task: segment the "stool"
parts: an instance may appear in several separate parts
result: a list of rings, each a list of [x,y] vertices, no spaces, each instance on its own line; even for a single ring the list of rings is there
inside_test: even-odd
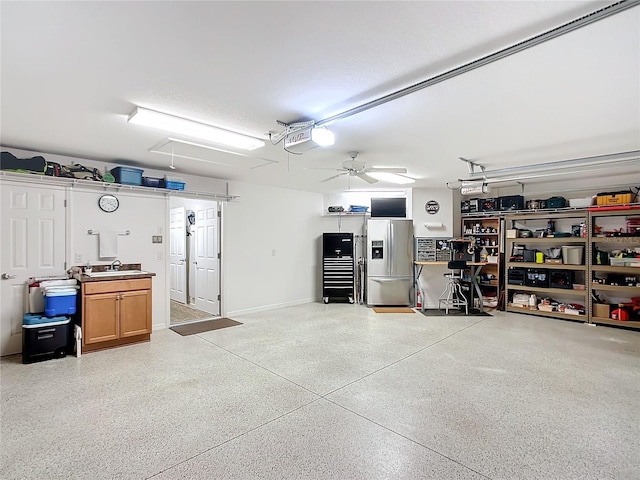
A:
[[[460,282],[462,279],[464,270],[467,268],[467,262],[464,260],[453,260],[448,262],[448,267],[450,271],[443,276],[450,279],[449,280],[444,291],[439,298],[439,309],[442,309],[443,304],[445,307],[445,312],[448,316],[449,307],[454,307],[465,306],[465,310],[467,315],[469,314],[469,306],[461,287]]]

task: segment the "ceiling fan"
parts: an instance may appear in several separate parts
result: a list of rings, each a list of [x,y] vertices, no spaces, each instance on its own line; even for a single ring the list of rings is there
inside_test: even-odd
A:
[[[357,177],[371,184],[378,182],[379,180],[373,176],[369,175],[369,173],[379,173],[402,174],[407,174],[407,168],[385,167],[366,167],[365,162],[356,160],[356,158],[359,152],[351,151],[349,154],[351,160],[344,161],[341,169],[334,169],[341,172],[341,173],[334,175],[323,180],[320,182],[326,182],[344,175],[348,175],[351,177]]]

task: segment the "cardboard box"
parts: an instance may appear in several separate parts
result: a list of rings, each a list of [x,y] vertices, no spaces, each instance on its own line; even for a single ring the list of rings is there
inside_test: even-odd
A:
[[[610,318],[610,305],[608,304],[599,304],[595,303],[592,305],[593,311],[593,316],[595,317],[606,318]]]
[[[518,238],[518,230],[516,229],[507,229],[506,232],[506,238]]]

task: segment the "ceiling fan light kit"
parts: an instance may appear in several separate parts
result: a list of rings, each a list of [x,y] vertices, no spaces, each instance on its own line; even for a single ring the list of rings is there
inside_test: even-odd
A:
[[[134,124],[154,128],[211,142],[250,151],[264,146],[265,142],[259,139],[235,132],[179,117],[147,109],[138,106],[135,111],[128,117],[128,122]]]
[[[408,184],[415,183],[415,179],[394,173],[390,172],[378,171],[372,170],[374,171],[369,172],[369,175],[377,180],[382,181],[398,184]]]
[[[343,173],[337,174],[323,180],[320,182],[325,182],[344,175],[351,177],[357,177],[365,181],[370,184],[376,183],[379,181],[384,181],[397,184],[407,184],[414,183],[415,179],[402,175],[407,173],[407,169],[399,167],[366,167],[365,162],[356,160],[359,152],[352,151],[348,153],[351,159],[344,162],[341,169],[335,169]]]

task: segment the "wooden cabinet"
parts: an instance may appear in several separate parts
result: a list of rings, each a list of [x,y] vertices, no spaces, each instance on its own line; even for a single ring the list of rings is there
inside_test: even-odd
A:
[[[610,325],[640,329],[640,308],[636,305],[640,300],[640,258],[634,258],[640,251],[640,236],[628,236],[627,221],[631,218],[640,218],[640,210],[614,210],[592,212],[590,221],[592,254],[590,263],[591,277],[590,287],[591,307],[591,323]],[[614,317],[613,313],[622,304],[629,317],[626,321]]]
[[[152,328],[152,301],[151,278],[127,280],[114,280],[82,283],[81,308],[82,314],[83,350],[87,351],[130,343],[149,340]]]
[[[501,222],[500,217],[465,217],[462,221],[462,234],[467,239],[471,239],[477,257],[474,261],[489,262],[482,267],[478,275],[479,284],[483,297],[484,307],[497,307],[501,289],[503,268],[501,260],[501,245],[502,241]]]

